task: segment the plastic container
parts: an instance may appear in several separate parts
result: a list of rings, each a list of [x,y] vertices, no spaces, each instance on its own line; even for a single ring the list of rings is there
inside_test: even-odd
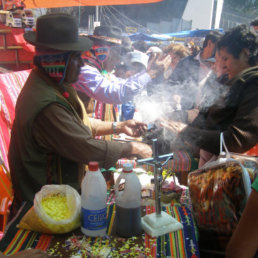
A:
[[[131,237],[139,234],[142,232],[141,221],[141,184],[136,174],[133,170],[132,164],[128,163],[123,165],[123,169],[120,175],[116,181],[115,187],[116,197],[116,235],[123,237]],[[119,192],[118,190],[119,184],[122,179],[124,179],[124,190]]]
[[[107,197],[107,187],[106,182],[100,170],[97,162],[90,162],[88,166],[89,168],[82,182],[81,187],[81,195],[82,217],[82,221],[81,230],[85,235],[93,237],[102,236],[106,234],[107,225],[106,218],[107,207],[106,203]]]

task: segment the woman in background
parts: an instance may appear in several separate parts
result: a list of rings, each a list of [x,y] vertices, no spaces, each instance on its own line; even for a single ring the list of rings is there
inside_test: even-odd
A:
[[[223,132],[226,145],[231,152],[243,153],[257,144],[258,140],[258,101],[258,67],[256,62],[257,58],[257,44],[258,42],[257,35],[244,25],[240,25],[225,33],[219,41],[217,47],[221,60],[221,64],[225,70],[228,76],[228,81],[225,85],[228,89],[228,93],[206,111],[199,114],[195,120],[191,124],[187,125],[183,123],[174,121],[163,121],[162,125],[174,133],[178,133],[178,138],[186,144],[190,144],[201,149],[200,154],[200,167],[220,152],[220,134]]]

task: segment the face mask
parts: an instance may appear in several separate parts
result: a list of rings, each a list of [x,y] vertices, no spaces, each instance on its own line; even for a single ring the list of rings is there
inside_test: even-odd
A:
[[[59,84],[63,83],[65,76],[68,63],[70,57],[72,52],[68,51],[47,50],[36,50],[36,52],[34,58],[34,64],[39,68],[44,70],[48,75],[50,77],[56,81]]]
[[[98,59],[98,61],[102,63],[106,61],[109,55],[110,51],[110,47],[108,46],[93,46],[92,49],[96,58]]]

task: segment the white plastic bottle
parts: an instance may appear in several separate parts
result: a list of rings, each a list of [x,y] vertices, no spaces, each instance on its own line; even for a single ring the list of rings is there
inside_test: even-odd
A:
[[[106,217],[107,207],[106,203],[107,197],[107,187],[106,182],[100,170],[97,162],[89,162],[88,168],[89,168],[82,182],[81,187],[81,195],[82,217],[82,221],[81,230],[85,235],[93,237],[102,236],[106,235],[107,224]]]
[[[116,197],[116,235],[123,237],[131,237],[139,234],[142,232],[141,221],[141,184],[136,174],[133,170],[132,164],[128,163],[123,165],[123,171],[119,176],[116,181],[115,187]],[[124,190],[119,192],[118,189],[119,184],[122,179],[126,180],[124,181]]]

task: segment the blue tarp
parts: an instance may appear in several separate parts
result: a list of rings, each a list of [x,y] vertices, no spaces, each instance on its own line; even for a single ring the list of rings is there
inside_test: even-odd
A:
[[[204,30],[195,30],[183,31],[172,33],[159,34],[151,35],[143,33],[137,33],[129,35],[130,39],[133,41],[143,40],[146,41],[162,41],[171,40],[174,38],[179,38],[198,37],[205,37],[211,30],[206,30],[202,29]],[[223,32],[223,29],[218,29],[218,31]]]
[[[137,41],[141,40],[148,41],[156,41],[167,40],[169,39],[165,39],[161,37],[156,36],[154,37],[148,34],[142,33],[134,33],[136,34],[129,35],[129,38],[133,41]]]
[[[201,30],[195,30],[183,31],[172,33],[167,33],[165,34],[171,37],[183,38],[190,37],[204,37],[211,31],[213,30],[207,30],[203,29]],[[223,29],[218,29],[219,32],[223,32]]]

